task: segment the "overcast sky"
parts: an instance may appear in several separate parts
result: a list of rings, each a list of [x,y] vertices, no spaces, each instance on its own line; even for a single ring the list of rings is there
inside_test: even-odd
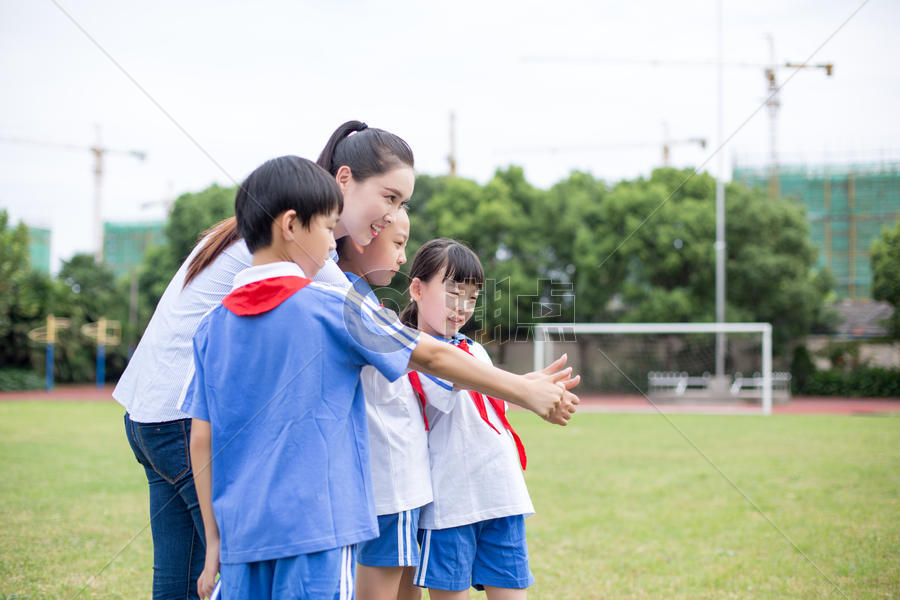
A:
[[[710,158],[716,136],[716,70],[713,66],[653,65],[609,59],[714,60],[716,56],[715,0],[608,2],[457,1],[440,3],[407,1],[257,2],[107,2],[68,0],[0,0],[0,136],[91,146],[99,123],[105,147],[147,151],[144,163],[122,154],[107,156],[102,208],[106,220],[159,219],[164,216],[163,202],[141,209],[141,203],[158,201],[217,182],[231,186],[268,158],[287,153],[315,158],[336,125],[353,117],[399,134],[412,145],[419,173],[439,174],[447,171],[449,111],[456,111],[458,174],[485,182],[498,166],[522,165],[530,182],[546,188],[578,168],[612,181],[644,174],[660,164],[664,122],[672,139],[708,138],[707,150],[691,143],[672,147],[674,166],[699,166]],[[777,62],[804,61],[824,44],[811,61],[836,64],[832,78],[817,70],[801,71],[784,86],[779,122],[779,153],[785,163],[900,159],[899,3],[894,0],[870,0],[841,28],[862,0],[746,0],[724,2],[724,54],[727,62],[768,63],[767,33],[773,34]],[[53,266],[76,251],[92,251],[93,160],[91,153],[0,142],[0,206],[28,224],[53,228]],[[768,116],[764,109],[742,126],[765,99],[765,81],[761,67],[726,68],[724,107],[726,136],[737,132],[726,149],[728,169],[734,159],[763,164],[768,152]],[[527,57],[565,57],[569,61],[532,61]],[[704,169],[715,173],[715,158]],[[780,82],[792,73],[779,70]]]

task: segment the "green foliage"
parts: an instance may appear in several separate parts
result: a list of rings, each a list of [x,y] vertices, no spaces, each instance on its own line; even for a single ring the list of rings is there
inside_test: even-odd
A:
[[[182,263],[196,244],[201,233],[220,221],[234,215],[235,187],[224,187],[214,184],[200,192],[182,194],[174,204],[165,229],[171,257],[176,267]]]
[[[794,348],[792,360],[790,366],[792,393],[799,395],[806,386],[811,376],[816,372],[816,368],[811,356],[806,346],[801,344]]]
[[[801,346],[795,349],[794,360],[791,365],[793,393],[800,395],[853,397],[900,397],[900,369],[868,366],[861,358],[861,341],[832,341],[815,354],[830,361],[831,368],[823,370],[816,369],[805,347]],[[797,353],[801,351],[805,356]]]
[[[485,186],[465,179],[420,176],[410,207],[412,235],[409,256],[425,241],[438,236],[451,237],[469,244],[482,259],[490,285],[483,292],[482,321],[490,338],[507,339],[520,333],[522,326],[544,319],[535,316],[533,306],[538,301],[560,305],[549,321],[710,321],[715,319],[715,180],[707,174],[693,175],[691,170],[658,169],[647,179],[625,180],[611,187],[585,173],[575,172],[545,192],[528,185],[521,168],[500,169]],[[800,206],[785,200],[771,201],[764,192],[730,184],[726,191],[727,287],[727,320],[773,322],[776,348],[786,349],[788,342],[827,322],[825,303],[833,283],[830,273],[815,268],[816,252],[809,240],[807,220]],[[553,290],[569,285],[574,294],[562,302]]]
[[[900,369],[892,369],[879,367],[859,366],[852,369],[843,369],[839,368],[817,371],[810,375],[804,385],[799,386],[796,393],[805,395],[851,397],[900,397]]]
[[[28,338],[28,331],[44,324],[45,316],[54,305],[60,288],[47,275],[31,270],[29,263],[27,227],[21,223],[15,227],[10,227],[8,213],[0,209],[0,365],[26,368],[30,366],[32,342]]]
[[[613,227],[600,228],[599,236],[610,235],[620,246],[601,268],[620,261],[624,274],[621,290],[625,310],[621,321],[710,321],[715,319],[715,180],[705,173],[690,177],[690,170],[657,169],[650,178],[620,183],[610,191],[608,200],[615,215]],[[801,208],[787,201],[771,201],[764,192],[733,184],[726,189],[726,319],[732,321],[761,321],[773,323],[776,347],[784,347],[786,342],[804,334],[824,318],[824,301],[830,286],[829,276],[815,269],[816,252],[809,240],[807,220]]]
[[[452,237],[469,245],[481,258],[488,279],[470,331],[481,328],[489,340],[524,339],[535,321],[710,321],[714,319],[715,180],[689,170],[657,169],[648,177],[609,185],[587,173],[575,172],[546,191],[531,186],[518,166],[498,170],[485,185],[461,178],[418,176],[410,204],[411,238],[408,247],[409,261],[423,242],[438,237]],[[818,271],[803,209],[786,200],[771,201],[763,192],[732,184],[727,188],[727,320],[773,322],[776,349],[788,349],[788,343],[827,321],[824,306],[833,282],[827,271]],[[27,229],[10,229],[3,215],[0,250],[0,333],[2,362],[26,367],[35,356],[23,336],[50,312],[84,323],[103,315],[127,323],[128,289],[86,256],[71,259],[57,281],[27,269]],[[216,186],[178,197],[165,229],[168,244],[148,250],[138,272],[139,293],[137,329],[124,331],[125,340],[137,340],[172,277],[204,231],[232,214],[235,189]],[[93,367],[89,355],[74,351],[80,335],[75,327],[61,335],[60,380],[80,379]],[[380,292],[390,306],[403,307],[408,281],[398,276],[389,291]],[[110,374],[124,365],[124,355],[112,352]]]
[[[870,261],[873,278],[872,283],[872,295],[874,299],[886,301],[893,306],[894,311],[889,323],[893,337],[900,337],[900,220],[898,220],[891,229],[884,227],[880,237],[873,242],[870,255]]]
[[[822,349],[817,352],[818,355],[828,359],[832,367],[836,369],[849,370],[861,366],[860,357],[860,341],[831,341]]]
[[[105,264],[97,264],[92,254],[78,254],[64,262],[57,277],[62,291],[55,314],[69,318],[70,328],[60,333],[55,359],[57,382],[92,382],[96,376],[96,341],[83,335],[80,330],[84,325],[97,322],[101,317],[118,321],[124,328],[128,320],[128,295],[124,285],[118,284],[111,268]],[[123,343],[107,347],[106,360],[106,381],[116,381],[126,365],[128,349],[123,336]]]
[[[95,322],[101,317],[126,322],[129,300],[108,266],[95,264],[93,255],[79,254],[65,262],[56,278],[31,269],[28,262],[28,229],[22,224],[15,228],[9,227],[6,211],[0,211],[0,365],[31,370],[43,381],[46,345],[30,341],[28,331],[45,325],[48,314],[69,319],[70,328],[59,330],[55,351],[55,380],[60,383],[94,381],[96,344],[81,334],[82,325]],[[107,354],[107,379],[114,382],[126,364],[126,348],[109,347]]]
[[[45,386],[45,380],[38,374],[32,370],[14,367],[4,367],[0,369],[0,391],[10,391],[33,390],[43,389]]]
[[[222,220],[234,215],[234,202],[236,187],[222,187],[215,184],[199,192],[182,194],[175,202],[165,228],[167,245],[149,249],[145,255],[139,270],[139,328],[141,332],[148,322],[158,302],[174,274],[199,240],[203,232]]]

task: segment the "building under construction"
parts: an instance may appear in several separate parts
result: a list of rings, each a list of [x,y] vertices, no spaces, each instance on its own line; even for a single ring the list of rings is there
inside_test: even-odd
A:
[[[149,221],[145,222],[104,222],[104,245],[103,252],[104,260],[112,269],[117,277],[124,275],[140,265],[147,250],[153,246],[165,244],[164,221]]]
[[[30,265],[32,269],[45,273],[50,273],[51,241],[51,230],[47,228],[33,227],[28,226],[29,242],[29,255]]]
[[[809,219],[811,240],[819,248],[819,265],[828,267],[835,277],[838,298],[869,298],[871,294],[870,250],[873,242],[880,234],[883,227],[892,225],[900,216],[900,162],[893,163],[808,166],[779,166],[777,180],[781,195],[799,201],[805,208]],[[760,186],[772,189],[769,168],[738,168],[733,170],[733,180],[751,186]]]

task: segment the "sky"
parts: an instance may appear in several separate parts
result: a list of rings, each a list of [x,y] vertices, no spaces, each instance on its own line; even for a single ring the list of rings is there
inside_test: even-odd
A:
[[[234,185],[268,158],[289,153],[315,159],[331,132],[344,120],[359,119],[402,136],[414,149],[417,173],[446,174],[451,111],[455,114],[457,174],[485,183],[497,168],[520,164],[532,185],[547,188],[578,168],[610,182],[645,175],[661,164],[664,130],[672,140],[708,139],[706,150],[692,142],[672,145],[671,165],[716,172],[717,106],[717,22],[715,1],[555,2],[514,1],[433,3],[412,1],[246,2],[216,1],[132,3],[67,0],[0,0],[0,205],[17,221],[52,229],[52,268],[77,251],[93,251],[93,158],[87,148],[99,139],[106,148],[147,152],[144,162],[126,154],[106,154],[102,192],[104,221],[162,220],[167,200],[212,184]],[[900,4],[893,0],[723,0],[723,60],[758,66],[724,68],[723,103],[726,178],[734,163],[764,165],[770,149],[764,68],[771,58],[767,34],[772,36],[776,62],[835,63],[833,77],[820,70],[777,70],[783,87],[778,122],[778,152],[782,164],[900,160],[900,69],[896,63],[900,53]],[[81,150],[6,142],[10,137],[84,146]],[[690,61],[710,61],[706,66],[683,64]]]

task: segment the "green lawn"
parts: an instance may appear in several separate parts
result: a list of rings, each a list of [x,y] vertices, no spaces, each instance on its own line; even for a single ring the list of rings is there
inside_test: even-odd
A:
[[[580,414],[567,429],[554,428],[518,410],[510,415],[529,451],[528,483],[538,514],[528,520],[529,544],[536,583],[529,592],[529,598],[689,599],[716,598],[842,598],[825,577],[830,578],[848,598],[900,598],[900,418],[811,416],[673,416],[670,420],[765,513],[763,517],[662,416]],[[121,550],[121,554],[81,593],[80,598],[149,598],[152,562],[145,479],[123,436],[120,407],[108,403],[1,403],[0,408],[0,598],[71,598]],[[796,543],[798,551],[764,517]]]

